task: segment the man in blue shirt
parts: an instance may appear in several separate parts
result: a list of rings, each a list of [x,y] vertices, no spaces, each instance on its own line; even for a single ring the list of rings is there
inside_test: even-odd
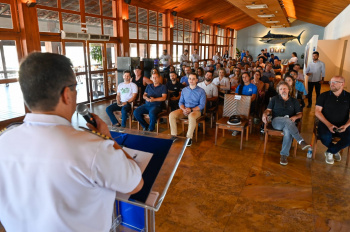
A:
[[[151,79],[153,82],[153,84],[148,84],[144,93],[143,98],[146,102],[145,104],[141,106],[134,110],[134,116],[141,125],[144,131],[154,131],[155,127],[155,124],[157,120],[157,115],[161,112],[162,108],[162,103],[166,100],[167,96],[167,91],[166,86],[160,83],[160,77],[158,73],[153,73]],[[149,125],[144,118],[143,114],[149,114],[150,121]]]
[[[174,111],[170,113],[169,118],[171,131],[171,135],[177,136],[177,125],[176,123],[177,119],[188,117],[189,121],[189,125],[186,137],[190,139],[187,146],[191,146],[192,142],[193,133],[196,127],[196,119],[201,116],[203,110],[205,106],[206,100],[206,95],[205,91],[201,88],[197,86],[198,81],[198,77],[196,73],[191,73],[188,78],[189,86],[184,88],[182,91],[180,99],[179,104],[180,109]]]
[[[271,58],[269,60],[270,63],[273,64],[274,64],[274,60],[276,59],[279,60],[279,57],[274,55],[275,54],[271,54]]]
[[[191,72],[191,68],[190,66],[186,66],[185,69],[185,73],[186,75],[181,78],[180,83],[185,87],[189,85],[188,79]]]

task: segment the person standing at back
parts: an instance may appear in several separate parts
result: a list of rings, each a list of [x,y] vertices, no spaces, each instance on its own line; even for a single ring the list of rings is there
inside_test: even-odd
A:
[[[316,96],[316,100],[320,94],[321,84],[323,83],[325,75],[325,64],[321,61],[319,59],[319,54],[316,50],[314,53],[313,51],[313,62],[309,63],[307,68],[306,69],[306,74],[308,77],[308,108],[311,108],[312,104],[312,97],[313,89],[315,86]]]

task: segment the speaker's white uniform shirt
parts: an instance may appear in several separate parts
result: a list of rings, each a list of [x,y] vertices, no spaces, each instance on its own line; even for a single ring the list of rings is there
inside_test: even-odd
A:
[[[104,139],[84,131],[75,130],[67,120],[59,116],[39,114],[27,114],[23,124],[1,135],[0,142],[0,218],[7,232],[20,232],[25,231],[48,232],[76,231],[93,232],[110,231],[113,206],[116,190],[125,193],[132,191],[141,180],[141,171],[135,162],[126,158],[122,151],[113,149],[113,141]]]

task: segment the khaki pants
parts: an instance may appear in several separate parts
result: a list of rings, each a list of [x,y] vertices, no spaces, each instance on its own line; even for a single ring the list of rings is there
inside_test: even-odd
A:
[[[184,115],[182,110],[180,109],[179,109],[170,113],[169,118],[171,131],[171,135],[177,136],[177,127],[176,120],[178,119],[187,118],[188,116],[189,122],[188,130],[187,132],[187,136],[185,137],[192,139],[194,131],[196,127],[196,119],[200,117],[201,116],[201,112],[199,111],[194,111],[192,112],[187,116]]]

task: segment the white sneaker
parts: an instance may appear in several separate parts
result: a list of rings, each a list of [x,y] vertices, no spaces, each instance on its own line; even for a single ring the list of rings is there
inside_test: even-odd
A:
[[[325,152],[325,154],[326,160],[325,158],[326,163],[330,164],[334,164],[333,154],[328,152]]]
[[[237,131],[233,131],[232,134],[232,136],[237,136],[238,132]]]
[[[338,162],[342,161],[341,160],[341,156],[339,152],[338,151],[335,155],[334,153],[334,160]]]

